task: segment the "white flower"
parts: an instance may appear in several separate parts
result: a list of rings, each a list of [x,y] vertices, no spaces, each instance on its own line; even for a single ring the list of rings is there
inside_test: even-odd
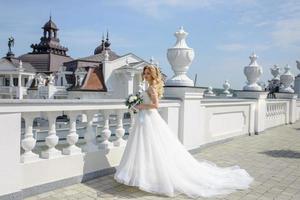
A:
[[[130,96],[129,101],[130,103],[134,101],[135,100],[134,96]]]
[[[134,96],[134,100],[137,100],[138,99],[137,96]]]

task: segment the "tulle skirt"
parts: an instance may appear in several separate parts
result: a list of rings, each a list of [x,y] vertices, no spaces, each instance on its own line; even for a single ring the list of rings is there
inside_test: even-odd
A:
[[[203,197],[209,197],[211,196],[230,193],[238,189],[244,189],[248,188],[253,179],[246,171],[238,166],[227,167],[223,168],[217,166],[213,163],[208,161],[199,161],[190,154],[170,129],[167,124],[156,109],[151,109],[147,110],[142,110],[135,116],[135,123],[133,127],[132,132],[129,136],[120,164],[116,168],[114,179],[118,182],[131,186],[135,186],[147,192],[173,197],[181,193],[183,193],[192,198]]]

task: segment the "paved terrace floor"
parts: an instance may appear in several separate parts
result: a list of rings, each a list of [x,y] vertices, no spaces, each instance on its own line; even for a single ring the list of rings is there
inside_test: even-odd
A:
[[[197,198],[210,200],[215,199],[235,200],[239,199],[244,200],[251,200],[258,199],[265,200],[278,199],[282,200],[291,199],[300,200],[300,122],[292,125],[287,125],[270,129],[259,135],[251,136],[245,136],[237,137],[225,143],[213,145],[202,149],[199,153],[193,154],[197,159],[206,159],[214,162],[220,166],[224,166],[239,165],[244,168],[256,179],[249,189],[235,192],[225,196],[218,196],[211,198]],[[34,196],[25,199],[28,200],[70,200],[79,199],[86,200],[99,199],[103,200],[107,199],[151,199],[155,200],[160,199],[192,199],[182,194],[172,198],[155,195],[140,190],[136,187],[132,187],[117,183],[113,178],[112,174],[83,183],[77,184]]]

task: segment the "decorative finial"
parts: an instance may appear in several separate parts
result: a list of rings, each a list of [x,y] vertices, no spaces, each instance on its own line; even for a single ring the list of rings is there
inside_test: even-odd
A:
[[[181,26],[179,30],[180,31],[175,32],[175,34],[174,34],[177,39],[176,43],[174,47],[175,48],[189,48],[186,43],[185,39],[188,34],[183,28],[183,26]]]
[[[52,18],[51,9],[50,11],[49,19],[51,22]]]
[[[125,61],[127,66],[129,66],[129,61],[128,56]]]
[[[109,46],[112,44],[109,42],[109,32],[107,29],[107,32],[105,44],[105,49],[109,50]]]
[[[258,63],[256,61],[258,57],[255,53],[254,51],[249,57],[250,59],[251,60],[249,65],[252,66],[258,66]]]

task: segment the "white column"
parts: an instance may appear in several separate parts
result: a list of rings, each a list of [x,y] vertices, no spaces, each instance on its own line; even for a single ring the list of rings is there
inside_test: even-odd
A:
[[[98,149],[96,138],[96,133],[94,128],[93,127],[93,121],[94,115],[98,112],[94,111],[86,111],[85,113],[87,117],[87,130],[84,136],[86,143],[84,147],[83,146],[83,151],[87,152],[91,152],[99,150]]]
[[[55,148],[56,145],[58,144],[59,138],[56,134],[56,118],[62,113],[58,112],[49,112],[47,113],[49,126],[48,131],[48,135],[45,140],[48,147],[48,149],[42,152],[41,155],[43,158],[47,158],[47,159],[61,156],[62,155],[61,151]]]
[[[10,83],[9,81],[10,85],[9,91],[10,93],[10,98],[13,99],[13,86],[14,88],[13,81],[13,77],[11,73],[10,76]]]
[[[17,93],[18,99],[23,99],[23,95],[22,84],[21,80],[22,81],[21,79],[22,77],[20,73],[18,75],[18,91],[17,89],[18,95]]]
[[[18,75],[18,87],[22,87],[21,77],[22,79],[22,77],[20,73]]]
[[[13,77],[11,73],[10,76],[10,86],[13,87]]]
[[[69,133],[67,136],[67,141],[69,145],[69,146],[63,149],[63,154],[68,155],[78,154],[82,152],[80,147],[79,149],[79,147],[75,145],[78,141],[79,136],[78,136],[76,128],[76,125],[77,113],[72,111],[67,112],[67,114],[70,120],[69,123],[70,124]]]
[[[99,145],[99,148],[103,149],[107,149],[113,147],[113,146],[112,142],[109,141],[110,135],[111,137],[111,132],[109,128],[109,119],[110,111],[106,110],[102,112],[104,117],[104,126],[102,132],[101,137],[104,138],[104,142],[103,140]]]
[[[117,138],[118,139],[113,142],[114,144],[114,146],[124,146],[126,145],[126,141],[121,137],[123,137],[125,133],[125,129],[123,127],[123,119],[124,111],[122,110],[118,110],[116,111],[117,113],[117,126],[116,133],[115,133]]]
[[[26,151],[21,155],[21,162],[25,163],[28,162],[34,161],[39,159],[39,155],[32,152],[32,149],[35,147],[36,143],[36,139],[34,139],[33,134],[33,121],[35,117],[34,113],[22,113],[22,117],[24,118],[25,122],[25,134],[24,138],[21,143],[22,148]]]
[[[252,99],[256,99],[255,110],[255,118],[254,116],[255,121],[254,126],[254,130],[255,134],[257,134],[264,131],[265,130],[265,126],[266,110],[267,105],[266,104],[266,100],[268,93],[269,92],[257,91],[235,91],[236,94],[238,98]]]
[[[127,71],[124,73],[126,73],[125,75],[128,82],[127,87],[127,94],[124,95],[127,95],[132,94],[133,92],[134,77],[135,73],[132,71]]]

